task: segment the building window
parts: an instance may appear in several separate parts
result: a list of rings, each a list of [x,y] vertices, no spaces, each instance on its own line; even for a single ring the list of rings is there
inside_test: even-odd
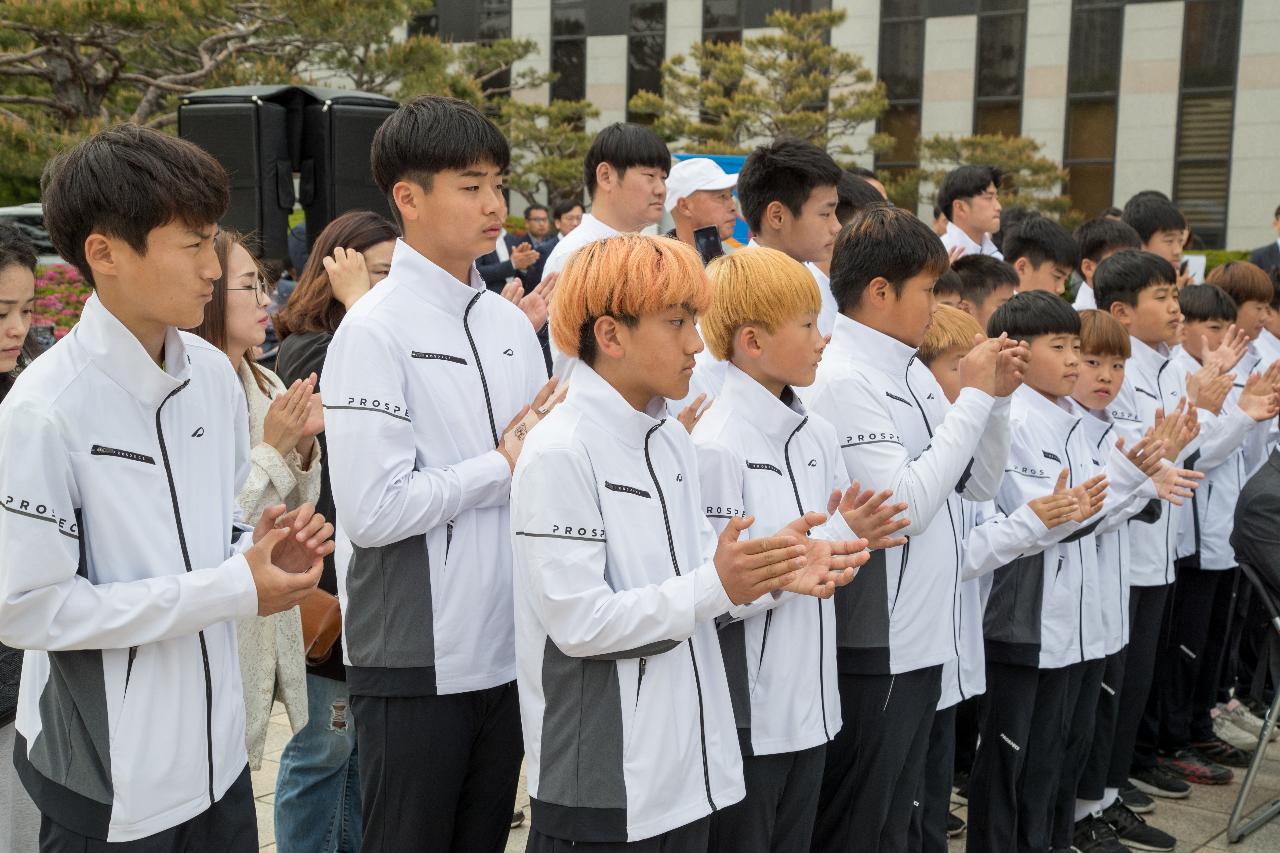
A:
[[[894,138],[893,148],[876,156],[876,169],[894,176],[919,168],[918,145],[920,137],[925,25],[924,5],[918,0],[882,0],[878,75],[886,85],[889,107],[879,120],[877,130]],[[897,203],[915,209],[917,198],[896,198]]]
[[[1066,190],[1075,208],[1094,217],[1112,205],[1113,196],[1117,116],[1124,10],[1124,0],[1076,0],[1073,4],[1068,69],[1068,91],[1065,146],[1063,162],[1069,173]]]
[[[974,132],[978,134],[1001,134],[1015,137],[1020,134],[1026,37],[1026,0],[980,0],[978,11],[977,47],[975,85]]]
[[[741,42],[743,30],[741,0],[703,0],[703,42]]]
[[[1185,215],[1198,247],[1219,249],[1225,247],[1234,103],[1234,83],[1237,71],[1240,30],[1240,0],[1187,0],[1185,7],[1177,139],[1173,188],[1173,199]]]
[[[482,44],[491,44],[497,40],[512,38],[512,0],[482,0],[478,4],[478,12],[477,41]],[[484,84],[486,89],[499,91],[500,96],[508,96],[511,83],[511,74],[509,69],[492,78]]]
[[[551,56],[551,69],[557,76],[551,86],[551,99],[556,100],[583,100],[586,93],[586,0],[552,0],[551,7],[552,31]]]
[[[627,121],[653,122],[654,115],[633,115],[629,106],[632,97],[640,91],[648,91],[658,94],[662,92],[662,66],[665,56],[666,0],[630,0],[630,22],[628,32]]]

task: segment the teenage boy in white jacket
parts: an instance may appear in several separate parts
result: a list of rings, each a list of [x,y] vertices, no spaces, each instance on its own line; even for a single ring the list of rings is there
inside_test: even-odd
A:
[[[955,605],[954,627],[958,659],[943,666],[941,695],[929,739],[929,750],[912,842],[913,853],[947,853],[949,835],[964,828],[958,817],[951,818],[949,808],[956,755],[957,704],[983,694],[986,688],[982,622],[993,571],[1010,562],[1027,548],[1028,543],[1045,540],[1053,529],[1072,520],[1079,513],[1080,490],[1065,490],[1065,471],[1053,493],[1033,499],[1006,516],[996,510],[994,502],[961,502],[964,562]],[[938,382],[949,402],[955,402],[961,391],[958,364],[982,335],[976,319],[962,310],[940,305],[936,310],[918,354]],[[961,260],[991,260],[979,255]]]
[[[906,541],[887,537],[910,522],[891,518],[903,506],[885,503],[887,492],[868,500],[847,479],[833,427],[821,417],[807,411],[792,389],[811,385],[825,342],[817,321],[822,299],[815,281],[803,266],[778,250],[748,248],[714,261],[707,269],[714,291],[710,308],[701,316],[700,327],[710,350],[726,364],[726,379],[715,405],[692,431],[698,454],[700,484],[707,517],[718,533],[749,507],[762,531],[785,525],[798,513],[823,510],[833,498],[840,510],[811,535],[848,540],[865,533],[875,547],[893,547]],[[719,633],[743,756],[746,796],[744,802],[718,813],[713,821],[712,850],[728,853],[808,850],[815,815],[827,742],[839,731],[840,715],[836,678],[834,601],[771,595],[733,611]],[[795,664],[817,655],[817,664]]]
[[[229,203],[225,171],[207,153],[184,141],[130,124],[98,133],[50,161],[43,177],[44,217],[55,246],[95,288],[75,329],[21,374],[0,408],[0,640],[26,651],[17,712],[15,763],[24,785],[42,813],[42,850],[103,849],[131,841],[147,851],[257,850],[256,822],[244,741],[244,713],[234,619],[293,608],[317,582],[333,529],[308,504],[286,518],[282,507],[268,509],[251,537],[239,518],[236,496],[248,470],[248,424],[243,394],[225,356],[199,339],[177,330],[199,325],[220,270],[214,247],[216,224]]]
[[[365,850],[449,849],[496,853],[506,847],[521,758],[511,599],[511,551],[507,536],[510,481],[525,426],[515,429],[531,400],[539,410],[550,392],[540,346],[523,312],[486,288],[472,262],[491,247],[502,225],[502,179],[510,157],[506,141],[496,127],[470,104],[448,98],[424,97],[403,105],[375,134],[372,156],[374,178],[392,201],[405,237],[396,243],[390,275],[347,312],[327,354],[323,389],[332,491],[339,518],[355,549],[348,563],[338,566],[344,621],[344,652],[359,745]]]
[[[772,538],[739,539],[754,518],[737,513],[718,541],[704,515],[695,448],[683,425],[665,417],[665,400],[685,395],[695,355],[702,347],[693,320],[710,296],[700,260],[691,247],[667,238],[620,235],[584,247],[571,258],[558,285],[552,335],[560,350],[580,359],[564,403],[532,432],[514,476],[511,530],[516,554],[515,581],[518,662],[532,820],[528,849],[532,853],[569,851],[581,844],[645,851],[706,850],[711,814],[742,799],[744,787],[729,690],[715,629],[715,619],[764,595],[797,591],[826,595],[850,579],[865,542],[807,539],[808,530],[826,520],[821,513],[803,513]],[[793,661],[796,666],[818,667],[818,648]]]
[[[892,491],[912,522],[903,532],[908,544],[873,553],[872,561],[837,602],[837,657],[843,728],[829,746],[813,846],[814,850],[905,850],[944,663],[956,657],[953,611],[960,571],[959,503],[962,493],[974,499],[992,499],[998,490],[1008,449],[1007,396],[1017,384],[1026,349],[1006,340],[984,341],[961,361],[963,392],[950,409],[934,377],[914,356],[934,310],[933,285],[948,263],[939,238],[912,214],[898,208],[871,207],[858,213],[838,238],[832,264],[832,289],[841,311],[814,385],[800,394],[807,406],[835,425],[849,479]]]

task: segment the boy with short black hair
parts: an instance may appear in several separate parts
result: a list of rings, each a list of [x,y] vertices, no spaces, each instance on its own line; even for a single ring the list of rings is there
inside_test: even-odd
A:
[[[826,341],[815,325],[820,299],[816,285],[805,267],[777,250],[757,246],[716,260],[707,269],[715,291],[699,325],[711,351],[727,364],[725,381],[715,405],[693,430],[703,502],[711,525],[719,531],[748,506],[764,531],[783,526],[805,509],[820,511],[839,495],[838,511],[812,535],[851,541],[864,534],[876,548],[903,544],[904,540],[886,538],[909,522],[889,519],[898,506],[884,506],[883,528],[876,514],[890,493],[872,497],[847,480],[834,427],[800,403],[793,389],[811,384]],[[746,799],[713,819],[712,849],[729,853],[809,849],[827,743],[840,729],[840,706],[836,681],[835,602],[769,596],[729,612],[733,619],[719,631],[743,754]],[[819,665],[793,665],[816,651]]]
[[[957,307],[974,317],[981,329],[985,330],[992,314],[1017,293],[1020,280],[1017,270],[1004,261],[986,255],[969,255],[952,262],[952,270],[960,279],[960,300]]]
[[[1003,256],[992,240],[992,235],[1001,231],[1001,207],[998,195],[1003,173],[998,167],[982,165],[963,165],[946,175],[938,192],[937,205],[948,222],[945,231],[941,236],[945,249],[949,252],[958,248],[963,250],[961,255],[982,254],[1002,260]]]
[[[42,178],[44,220],[58,252],[74,264],[94,289],[75,328],[19,375],[0,409],[0,643],[25,650],[13,762],[42,815],[41,849],[130,849],[254,851],[259,846],[247,758],[235,618],[280,612],[296,606],[319,580],[333,528],[307,504],[286,517],[283,506],[268,509],[252,533],[241,523],[237,497],[250,465],[245,395],[223,352],[179,330],[199,325],[220,271],[213,240],[228,203],[227,174],[213,158],[191,143],[131,124],[101,131],[49,160]]]
[[[1145,191],[1135,194],[1125,205],[1122,216],[1124,222],[1134,228],[1142,242],[1141,248],[1166,260],[1175,271],[1175,283],[1179,289],[1190,281],[1190,276],[1182,270],[1182,255],[1186,234],[1186,221],[1182,212],[1164,194],[1154,191]]]
[[[1087,221],[1076,228],[1074,236],[1079,253],[1079,270],[1083,280],[1077,291],[1073,306],[1078,311],[1097,308],[1093,290],[1093,279],[1099,264],[1115,252],[1125,249],[1142,249],[1142,242],[1137,232],[1125,222],[1104,215]]]
[[[939,696],[942,665],[955,658],[952,607],[960,573],[957,522],[961,493],[978,500],[995,497],[1007,452],[1007,397],[1018,380],[1023,350],[1007,340],[985,341],[960,361],[963,390],[950,408],[934,376],[914,358],[934,311],[933,285],[948,266],[945,250],[927,226],[904,209],[876,206],[859,213],[840,236],[833,261],[833,289],[841,311],[814,385],[800,394],[809,406],[836,426],[849,479],[890,489],[907,507],[909,545],[874,553],[875,568],[864,569],[837,606],[837,658],[843,719],[841,733],[829,744],[813,849],[905,851],[926,755],[928,735]]]
[[[1005,262],[1013,265],[1020,278],[1019,292],[1043,291],[1059,295],[1063,293],[1068,279],[1076,266],[1078,255],[1076,243],[1069,232],[1055,221],[1038,214],[1026,218],[1006,234],[1001,244]]]
[[[859,210],[874,204],[882,204],[886,203],[879,184],[850,170],[845,170],[841,176],[837,189],[838,200],[836,216],[842,226],[848,223]]]
[[[823,335],[830,334],[837,310],[828,277],[816,264],[830,262],[836,235],[842,227],[836,213],[839,202],[838,186],[845,173],[826,151],[807,141],[784,137],[756,148],[746,160],[738,176],[738,197],[743,216],[753,236],[753,244],[776,249],[806,265],[816,280],[823,298],[818,323]]]
[[[934,288],[934,294],[937,304],[959,309],[963,300],[962,295],[962,280],[956,273],[954,269],[949,269],[938,278]]]
[[[532,431],[513,478],[511,538],[516,553],[515,602],[521,705],[533,816],[528,851],[548,853],[605,845],[602,849],[652,851],[707,850],[711,815],[743,798],[744,788],[733,707],[715,627],[717,617],[759,599],[799,592],[829,596],[835,585],[848,582],[863,543],[807,539],[810,529],[826,520],[822,513],[805,512],[771,537],[740,539],[755,522],[739,501],[713,514],[732,516],[718,540],[706,518],[696,450],[684,426],[664,416],[664,399],[685,396],[694,355],[702,346],[693,321],[710,297],[701,261],[692,248],[673,239],[620,235],[589,244],[571,258],[560,282],[552,331],[558,348],[580,360],[564,403]],[[789,662],[806,667],[821,667],[821,648],[816,644]]]
[[[348,311],[328,351],[323,389],[332,491],[339,518],[355,549],[348,565],[339,565],[348,682],[359,744],[366,850],[451,849],[501,852],[508,836],[521,760],[512,614],[508,497],[529,401],[540,410],[551,391],[539,343],[521,310],[485,288],[473,262],[496,238],[505,208],[501,188],[510,152],[499,130],[470,103],[432,95],[405,103],[375,133],[372,155],[373,176],[393,204],[405,235],[396,243],[390,275]]]

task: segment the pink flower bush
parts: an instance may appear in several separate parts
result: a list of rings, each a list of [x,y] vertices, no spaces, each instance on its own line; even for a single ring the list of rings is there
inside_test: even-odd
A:
[[[55,340],[65,336],[78,321],[84,304],[92,293],[91,289],[76,269],[69,265],[60,264],[47,267],[40,271],[36,281],[36,296],[34,325],[53,326]]]

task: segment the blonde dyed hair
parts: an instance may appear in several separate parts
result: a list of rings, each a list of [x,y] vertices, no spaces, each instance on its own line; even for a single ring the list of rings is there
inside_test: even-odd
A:
[[[1096,309],[1086,309],[1079,312],[1081,323],[1081,350],[1083,354],[1088,355],[1121,357],[1127,359],[1131,356],[1130,336],[1125,327],[1109,313]]]
[[[967,352],[973,348],[975,336],[983,333],[976,319],[962,310],[940,303],[936,308],[922,343],[918,351],[918,357],[927,366],[947,352],[954,349],[960,349]]]
[[[758,326],[772,335],[785,323],[803,314],[820,312],[821,297],[814,277],[804,266],[783,252],[765,247],[751,247],[716,259],[706,268],[712,287],[711,305],[700,320],[700,329],[708,349],[717,359],[728,360],[733,354],[733,340],[738,330],[748,324]]]
[[[608,315],[631,325],[641,318],[680,305],[696,313],[704,312],[711,299],[711,289],[699,257],[692,247],[673,239],[632,234],[621,234],[587,244],[572,254],[562,271],[554,292],[550,332],[555,346],[566,355],[581,357],[584,342],[593,341],[595,320]]]

